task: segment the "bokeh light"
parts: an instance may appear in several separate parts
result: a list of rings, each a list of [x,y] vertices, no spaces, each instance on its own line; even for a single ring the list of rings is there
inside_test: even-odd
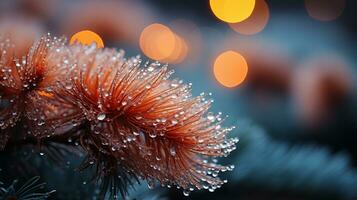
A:
[[[230,23],[235,23],[240,22],[246,19],[252,14],[255,4],[255,0],[210,0],[210,6],[212,11],[215,15],[215,16],[223,21]]]
[[[246,77],[248,72],[248,65],[244,57],[240,54],[234,51],[228,51],[221,53],[216,59],[214,63],[214,73],[215,77],[219,83],[226,87],[235,87],[242,83]]]
[[[104,45],[103,41],[99,35],[94,32],[87,30],[83,30],[85,31],[81,31],[73,35],[70,40],[70,44],[75,44],[73,43],[78,42],[82,44],[83,45],[90,45],[94,43],[96,43],[96,45],[99,49],[100,48],[104,47]]]
[[[237,23],[230,23],[229,26],[234,30],[239,33],[246,35],[252,35],[261,32],[265,27],[268,22],[269,18],[269,9],[268,5],[265,0],[256,0],[256,3],[253,11],[250,17],[247,19],[241,22]]]
[[[179,36],[175,34],[175,47],[173,51],[171,52],[170,56],[163,60],[164,62],[171,63],[179,63],[183,61],[186,57],[188,52],[188,47],[184,39],[183,39]]]
[[[184,43],[183,44],[184,49],[181,51],[181,55],[182,59],[175,62],[178,63],[183,62],[184,60],[185,66],[193,65],[191,66],[198,66],[196,65],[195,65],[201,55],[203,46],[202,35],[201,30],[194,21],[186,19],[181,18],[173,20],[170,24],[170,28],[175,31],[176,34],[180,36]]]
[[[145,55],[152,59],[164,62],[171,63],[178,63],[182,61],[186,57],[188,49],[187,45],[184,39],[175,33],[168,27],[162,24],[155,23],[146,27],[142,32],[140,38],[139,44],[141,49]]]
[[[317,20],[322,21],[329,21],[333,20],[337,18],[342,14],[346,4],[346,0],[305,0],[305,6],[308,13],[311,17]]]

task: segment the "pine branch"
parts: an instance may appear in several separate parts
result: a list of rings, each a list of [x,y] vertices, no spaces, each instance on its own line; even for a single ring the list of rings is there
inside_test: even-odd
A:
[[[33,199],[40,200],[44,200],[48,198],[52,193],[56,192],[56,190],[53,190],[49,192],[38,192],[43,189],[46,184],[47,183],[38,183],[40,177],[37,176],[30,179],[19,188],[17,190],[16,187],[18,180],[14,180],[8,187],[3,186],[3,185],[0,181],[0,199],[8,199],[29,200],[35,200]]]
[[[262,129],[247,122],[242,122],[240,128],[238,135],[240,139],[240,148],[232,158],[235,159],[234,163],[238,166],[236,171],[234,171],[231,177],[235,183],[243,183],[256,186],[263,186],[273,190],[302,191],[306,193],[321,194],[326,197],[331,197],[331,196],[352,199],[357,197],[357,193],[355,189],[357,186],[357,170],[351,166],[347,155],[343,153],[333,154],[326,148],[312,145],[290,145],[271,139]]]
[[[146,180],[151,188],[157,183],[163,186],[182,188],[186,196],[193,190],[207,189],[211,191],[221,187],[225,183],[217,174],[233,168],[217,164],[214,158],[227,156],[235,149],[236,139],[227,137],[233,127],[224,127],[221,114],[215,115],[209,112],[212,100],[207,100],[207,96],[192,97],[191,85],[177,79],[169,79],[173,72],[159,63],[142,63],[140,57],[124,58],[124,52],[106,48],[97,49],[95,45],[85,46],[78,44],[68,46],[65,39],[52,37],[48,34],[33,46],[24,58],[16,58],[11,41],[0,37],[0,119],[1,137],[0,148],[5,147],[4,153],[28,146],[38,146],[41,152],[46,150],[54,161],[62,161],[64,149],[79,146],[86,156],[80,169],[95,168],[93,176],[101,189],[100,197],[118,198],[118,193],[125,197],[130,187],[140,179]],[[55,144],[67,147],[57,152]]]

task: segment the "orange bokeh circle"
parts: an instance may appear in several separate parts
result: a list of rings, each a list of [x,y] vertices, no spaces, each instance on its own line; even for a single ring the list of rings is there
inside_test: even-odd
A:
[[[231,88],[231,87],[235,87],[242,83],[245,79],[247,75],[248,71],[248,65],[245,59],[242,55],[237,52],[233,51],[228,51],[221,53],[215,60],[213,68],[215,77],[219,83],[221,83],[223,86]]]
[[[70,44],[74,44],[74,43],[78,42],[83,45],[90,45],[94,43],[95,43],[97,47],[101,48],[104,47],[104,43],[100,36],[94,32],[89,30],[84,30],[79,32],[78,32],[73,35],[70,40]]]

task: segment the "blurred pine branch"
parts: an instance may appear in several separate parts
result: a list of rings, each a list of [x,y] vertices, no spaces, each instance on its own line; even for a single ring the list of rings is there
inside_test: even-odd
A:
[[[237,166],[233,173],[232,178],[235,183],[244,183],[250,185],[266,187],[276,191],[293,191],[317,194],[332,195],[336,197],[347,198],[357,198],[357,170],[350,167],[350,160],[348,155],[344,153],[333,154],[326,148],[314,145],[292,145],[274,140],[267,135],[261,128],[246,121],[241,123],[236,134],[240,139],[238,150],[232,159],[236,158],[233,163]]]
[[[46,184],[47,183],[39,183],[40,176],[36,176],[30,179],[21,186],[17,186],[18,180],[13,180],[11,184],[9,186],[5,186],[1,181],[0,184],[0,199],[5,200],[43,200],[48,198],[52,193],[56,192],[56,190],[54,190],[47,192],[41,192],[44,188]]]

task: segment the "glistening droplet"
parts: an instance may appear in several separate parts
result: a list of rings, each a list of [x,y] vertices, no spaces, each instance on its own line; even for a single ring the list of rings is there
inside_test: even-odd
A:
[[[100,121],[104,120],[106,118],[106,114],[104,113],[100,113],[102,114],[98,114],[97,119]]]

